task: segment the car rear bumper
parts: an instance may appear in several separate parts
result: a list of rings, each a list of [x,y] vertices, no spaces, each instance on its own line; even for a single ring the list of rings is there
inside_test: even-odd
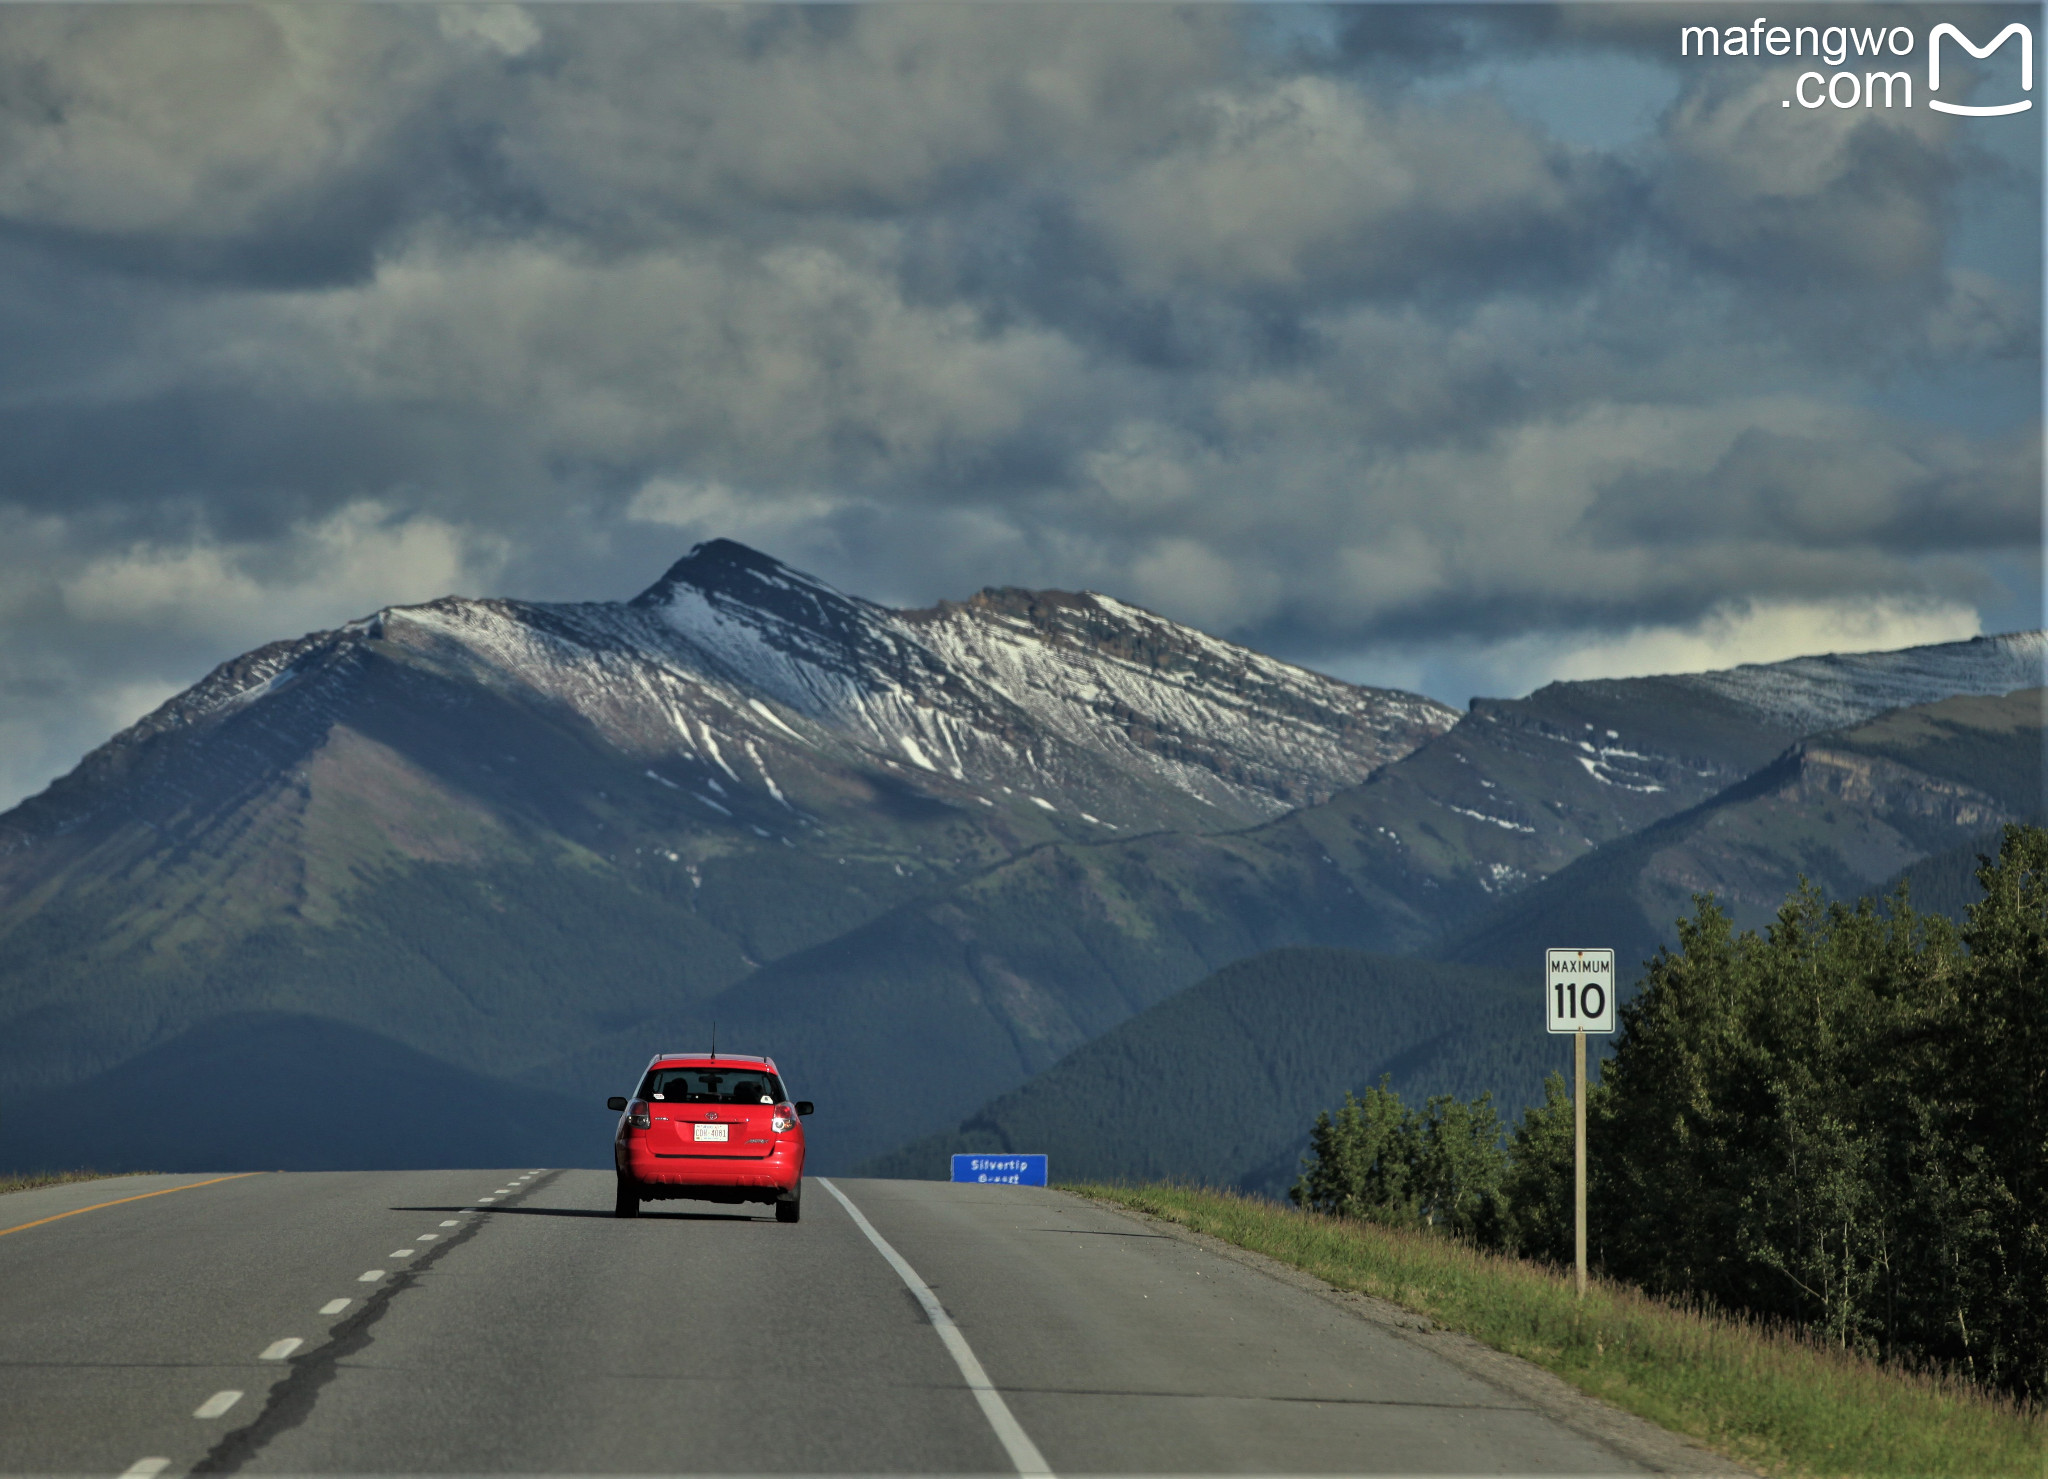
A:
[[[802,1145],[783,1143],[765,1157],[657,1155],[630,1144],[622,1147],[616,1161],[619,1172],[639,1184],[643,1198],[694,1197],[717,1193],[760,1194],[764,1199],[794,1191],[801,1181],[804,1157]]]

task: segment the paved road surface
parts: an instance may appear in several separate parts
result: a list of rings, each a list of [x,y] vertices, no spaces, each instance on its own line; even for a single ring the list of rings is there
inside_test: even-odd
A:
[[[53,1218],[0,1236],[0,1471],[11,1473],[1015,1473],[1039,1455],[1053,1472],[1611,1473],[1640,1471],[1619,1451],[1331,1301],[1121,1215],[1052,1191],[903,1182],[833,1182],[935,1297],[959,1333],[952,1346],[855,1216],[812,1179],[800,1225],[689,1203],[656,1203],[637,1221],[614,1220],[608,1173],[519,1169],[510,1171],[268,1174],[190,1186],[202,1176],[107,1181],[0,1196],[0,1229]],[[977,1398],[954,1349],[984,1369],[993,1394]]]

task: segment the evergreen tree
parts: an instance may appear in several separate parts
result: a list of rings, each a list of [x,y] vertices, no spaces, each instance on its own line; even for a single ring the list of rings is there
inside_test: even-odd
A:
[[[1967,1347],[1967,1360],[1990,1380],[2039,1395],[2048,1392],[2048,830],[2007,827],[1999,859],[1981,859],[1982,901],[1971,908],[1963,937],[1970,950],[1970,967],[1957,1001],[1945,1114],[1936,1115],[1936,1142],[1956,1173],[1944,1188],[1960,1231],[1952,1246],[1958,1283],[1953,1335]]]

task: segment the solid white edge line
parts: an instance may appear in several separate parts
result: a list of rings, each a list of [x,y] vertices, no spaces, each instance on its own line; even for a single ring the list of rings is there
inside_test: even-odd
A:
[[[1019,1475],[1050,1476],[1054,1472],[1017,1420],[940,1301],[906,1260],[885,1240],[849,1198],[827,1178],[815,1178],[841,1204],[859,1228],[913,1293],[960,1371]]]

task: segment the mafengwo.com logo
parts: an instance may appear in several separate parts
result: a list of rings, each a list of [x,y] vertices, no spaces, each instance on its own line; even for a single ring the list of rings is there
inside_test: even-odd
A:
[[[1748,26],[1681,26],[1681,56],[1810,57],[1832,71],[1802,71],[1785,106],[1850,108],[1884,106],[1914,107],[1914,76],[1905,60],[1922,52],[1921,39],[1909,26],[1774,26],[1763,16]],[[1978,117],[2009,115],[2032,109],[2031,97],[1976,106],[1934,97],[1941,88],[1944,43],[1981,61],[1988,61],[2010,42],[2016,42],[2018,92],[2032,91],[2034,35],[2028,26],[2014,21],[1981,46],[1953,23],[1934,24],[1925,37],[1925,106],[1940,112]],[[1998,80],[2010,91],[2009,67],[1999,69]],[[1952,64],[1949,76],[1958,82],[1957,70]]]

